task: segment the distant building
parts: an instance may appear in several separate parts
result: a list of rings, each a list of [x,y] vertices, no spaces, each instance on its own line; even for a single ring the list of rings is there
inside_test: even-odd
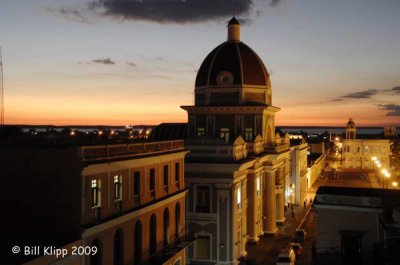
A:
[[[318,189],[313,206],[316,210],[318,223],[317,224],[316,252],[317,264],[331,265],[342,264],[354,265],[399,264],[400,240],[400,190],[389,190],[362,188],[331,187],[323,186]]]
[[[395,137],[396,135],[396,127],[384,127],[384,136],[387,137]]]
[[[287,195],[290,173],[290,145],[288,139],[281,139],[279,134],[275,134],[275,126],[274,117],[279,108],[272,106],[272,92],[268,71],[259,56],[250,48],[240,40],[240,23],[234,18],[228,23],[228,40],[217,47],[205,58],[197,74],[195,85],[195,99],[194,106],[181,106],[188,114],[187,138],[184,145],[190,152],[186,158],[185,169],[186,184],[189,190],[187,213],[189,226],[195,229],[197,238],[193,245],[188,248],[188,264],[238,264],[238,259],[246,255],[246,244],[251,242],[256,243],[263,234],[276,234],[277,224],[285,222],[284,209],[288,199]],[[155,128],[155,133],[169,128]]]
[[[355,124],[352,118],[351,117],[346,125],[346,130],[345,128],[346,135],[346,139],[356,139],[356,133],[357,129]]]
[[[308,186],[307,171],[307,158],[309,146],[308,145],[303,138],[295,138],[290,140],[290,146],[291,144],[290,153],[290,163],[291,171],[289,185],[289,189],[288,194],[290,203],[302,205],[306,197],[307,193]]]
[[[324,154],[325,152],[325,143],[321,141],[322,142],[314,142],[308,143],[309,147],[309,152],[315,154]]]
[[[323,154],[317,153],[310,153],[307,158],[307,162],[308,166],[307,171],[307,188],[310,189],[318,179],[318,178],[323,172],[327,165],[326,161],[327,153],[321,153]]]
[[[58,260],[54,257],[35,255],[10,255],[11,246],[53,246],[60,248],[83,247],[88,254],[91,246],[97,248],[97,255],[73,256],[69,255],[57,264],[82,264],[87,265],[104,264],[166,264],[177,265],[186,263],[185,249],[192,240],[187,230],[185,213],[187,192],[184,181],[184,159],[187,152],[184,148],[183,141],[165,141],[131,144],[88,146],[56,146],[52,145],[37,147],[19,146],[2,149],[0,153],[0,170],[3,180],[0,193],[4,212],[3,218],[8,225],[1,228],[2,248],[8,250],[0,259],[0,264],[20,264],[33,258],[30,264],[52,264]]]
[[[342,151],[343,161],[343,167],[348,168],[370,170],[376,169],[372,157],[374,157],[380,161],[382,168],[388,169],[390,165],[390,139],[356,139],[356,126],[353,120],[350,119],[346,127],[346,139],[343,140],[343,147]]]

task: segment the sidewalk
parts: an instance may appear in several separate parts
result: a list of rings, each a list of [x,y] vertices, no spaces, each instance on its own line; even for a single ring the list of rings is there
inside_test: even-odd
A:
[[[308,209],[310,206],[309,204],[306,209],[302,207],[294,205],[293,209],[294,211],[294,217],[291,216],[291,210],[287,209],[285,212],[286,222],[282,226],[278,226],[278,230],[275,236],[263,236],[260,240],[257,245],[247,244],[247,251],[248,253],[246,258],[250,260],[254,260],[255,264],[264,265],[276,264],[277,257],[281,249],[288,245],[292,236],[302,220]]]

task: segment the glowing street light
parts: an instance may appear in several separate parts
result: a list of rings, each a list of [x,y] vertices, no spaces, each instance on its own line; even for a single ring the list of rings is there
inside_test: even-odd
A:
[[[373,161],[377,161],[377,157],[376,156],[372,156],[371,158]]]
[[[387,169],[382,169],[381,172],[382,174],[386,175],[388,173]]]
[[[392,182],[392,186],[396,188],[397,186],[398,188],[398,182],[394,181]]]
[[[341,138],[337,137],[336,136],[335,141],[339,141],[340,139]]]

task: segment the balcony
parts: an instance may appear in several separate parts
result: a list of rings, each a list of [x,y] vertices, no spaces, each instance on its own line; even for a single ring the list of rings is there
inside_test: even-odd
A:
[[[168,151],[183,150],[184,148],[184,140],[172,140],[174,141],[151,142],[131,144],[118,144],[112,145],[90,146],[82,146],[80,149],[81,159],[84,161],[125,156],[138,156],[146,154],[153,154],[160,153]]]
[[[100,222],[101,218],[101,208],[98,206],[94,206],[96,207],[92,207],[92,213],[93,215],[94,223],[96,223]]]
[[[134,195],[133,199],[134,203],[134,205],[135,207],[140,206],[140,195]]]
[[[264,146],[264,150],[269,153],[281,153],[289,150],[290,148],[290,144],[279,144],[277,145],[268,145]]]
[[[176,235],[175,241],[171,243],[166,245],[164,241],[157,244],[157,248],[158,252],[152,255],[149,254],[149,252],[142,253],[142,257],[147,257],[145,256],[151,257],[146,261],[143,262],[139,265],[160,265],[166,262],[174,256],[180,251],[184,249],[194,242],[195,238],[194,234],[195,230],[183,229],[180,233]]]
[[[123,209],[122,206],[122,200],[118,199],[119,200],[115,200],[114,203],[115,208],[114,209],[114,213],[117,214],[121,214]]]
[[[253,154],[258,154],[264,151],[263,142],[263,141],[260,135],[259,135],[255,138],[254,142],[247,142],[247,149],[248,153]]]
[[[237,161],[242,159],[247,158],[247,145],[242,137],[238,137],[233,143],[227,143],[221,139],[209,138],[198,138],[187,140],[186,145],[190,152],[187,157],[190,159],[207,159],[213,161]]]

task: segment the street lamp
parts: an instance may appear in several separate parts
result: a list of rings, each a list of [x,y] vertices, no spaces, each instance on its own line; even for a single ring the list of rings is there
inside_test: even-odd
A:
[[[393,180],[392,185],[395,189],[396,188],[398,187],[398,182],[394,181]]]

